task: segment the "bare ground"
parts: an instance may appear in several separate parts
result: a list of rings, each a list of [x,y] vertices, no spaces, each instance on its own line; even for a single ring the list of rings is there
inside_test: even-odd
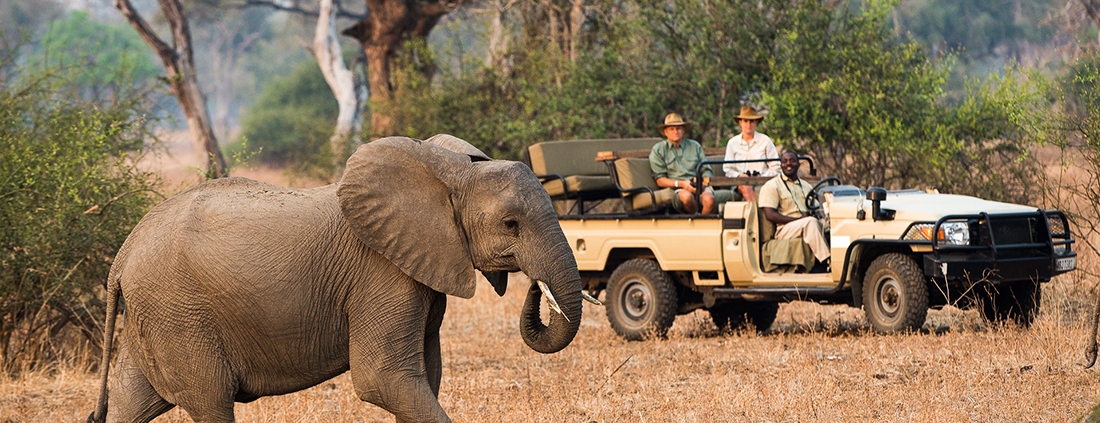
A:
[[[886,336],[870,334],[858,309],[799,302],[783,305],[772,332],[761,336],[751,332],[719,333],[703,310],[679,317],[668,339],[627,343],[614,335],[601,308],[587,303],[577,339],[561,353],[543,356],[528,349],[518,335],[518,317],[526,281],[513,279],[510,291],[499,299],[485,283],[472,300],[449,298],[449,309],[441,331],[444,372],[440,401],[455,421],[482,422],[775,422],[802,421],[1043,422],[1078,421],[1100,397],[1100,373],[1082,368],[1086,334],[1082,297],[1066,280],[1044,286],[1044,311],[1032,329],[986,325],[972,312],[950,308],[933,312],[922,333]],[[81,422],[93,408],[98,393],[94,374],[60,369],[50,374],[32,374],[0,384],[0,422]],[[393,421],[389,413],[357,399],[347,374],[300,392],[236,405],[237,420],[249,422]],[[177,407],[156,422],[190,422],[185,412]]]
[[[441,332],[444,369],[440,402],[456,422],[946,422],[1078,422],[1100,398],[1100,370],[1083,368],[1088,310],[1095,295],[1095,284],[1075,272],[1044,286],[1043,311],[1035,325],[1028,330],[985,324],[972,312],[949,307],[933,312],[921,333],[885,336],[870,333],[859,309],[799,302],[782,305],[772,332],[762,335],[747,331],[719,333],[704,310],[678,317],[667,339],[627,343],[611,331],[602,308],[586,303],[579,335],[569,347],[557,354],[541,355],[525,347],[518,333],[518,317],[527,281],[517,277],[505,297],[499,299],[484,282],[473,300],[452,298]],[[27,374],[13,380],[0,380],[0,422],[83,422],[94,406],[98,392],[96,377],[77,366],[61,366],[53,371]],[[235,406],[239,422],[294,422],[393,421],[386,411],[356,399],[349,375],[345,374],[307,390]],[[295,182],[277,170],[261,169],[234,173],[285,185],[317,185],[324,182]],[[199,180],[194,166],[182,162],[174,169],[166,165],[166,179],[184,185],[189,171]],[[189,422],[186,412],[176,407],[156,422]]]

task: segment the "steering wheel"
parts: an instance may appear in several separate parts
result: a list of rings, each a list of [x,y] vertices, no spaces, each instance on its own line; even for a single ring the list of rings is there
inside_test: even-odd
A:
[[[809,214],[816,215],[821,206],[819,191],[820,188],[824,186],[837,186],[841,185],[841,181],[836,177],[828,177],[818,181],[807,194],[804,201],[807,208],[807,213]]]

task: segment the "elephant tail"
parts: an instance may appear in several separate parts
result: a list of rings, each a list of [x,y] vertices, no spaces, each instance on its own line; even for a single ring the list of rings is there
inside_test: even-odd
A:
[[[106,414],[108,402],[108,396],[107,385],[111,352],[113,348],[113,342],[118,305],[121,294],[120,277],[113,270],[108,277],[107,286],[107,307],[103,343],[102,360],[100,368],[100,395],[94,412],[88,418],[87,423],[104,423],[106,419]]]

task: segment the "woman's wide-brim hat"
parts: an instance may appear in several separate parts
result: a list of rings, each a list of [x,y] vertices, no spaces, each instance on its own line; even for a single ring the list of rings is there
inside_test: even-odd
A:
[[[657,128],[659,133],[663,134],[665,129],[669,127],[677,126],[681,126],[685,127],[685,131],[689,131],[691,126],[689,122],[684,121],[680,115],[676,113],[670,113],[664,118],[664,123]]]
[[[736,119],[747,120],[763,120],[764,116],[758,114],[757,110],[750,106],[741,106],[740,114],[735,117]]]

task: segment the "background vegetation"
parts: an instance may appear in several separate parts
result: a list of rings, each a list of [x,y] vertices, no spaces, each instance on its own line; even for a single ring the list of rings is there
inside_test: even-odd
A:
[[[135,158],[141,155],[150,139],[150,116],[144,114],[148,97],[129,83],[112,83],[117,94],[112,100],[93,102],[81,99],[86,86],[74,72],[61,74],[8,67],[0,76],[0,223],[0,327],[0,359],[5,373],[74,358],[67,350],[79,344],[98,344],[102,330],[98,324],[104,313],[101,290],[115,252],[154,199],[151,194],[156,180],[153,174],[135,167]]]
[[[1079,10],[1085,0],[667,0],[655,3],[638,0],[476,0],[448,14],[426,41],[409,42],[394,58],[394,99],[367,111],[392,115],[397,134],[423,138],[447,132],[468,140],[496,158],[521,159],[527,146],[545,140],[653,136],[665,113],[677,111],[695,123],[692,138],[719,147],[738,131],[732,116],[746,103],[769,112],[760,130],[776,139],[781,147],[814,155],[822,171],[858,186],[915,187],[1057,208],[1072,212],[1081,244],[1096,252],[1094,222],[1100,221],[1100,132],[1096,27]],[[50,0],[0,2],[0,86],[3,90],[0,162],[1,238],[0,338],[6,372],[33,369],[63,357],[69,339],[94,345],[99,335],[91,316],[102,316],[97,298],[109,261],[131,227],[157,197],[155,177],[134,165],[153,139],[149,132],[179,130],[179,113],[161,89],[155,60],[108,2],[89,2],[85,13]],[[314,19],[261,8],[240,8],[237,1],[189,0],[199,69],[220,138],[246,141],[260,162],[306,175],[332,175],[329,139],[336,106],[307,49]],[[346,61],[361,70],[358,47],[345,38]],[[356,13],[364,13],[362,2],[345,2]],[[341,29],[354,22],[342,17]]]

